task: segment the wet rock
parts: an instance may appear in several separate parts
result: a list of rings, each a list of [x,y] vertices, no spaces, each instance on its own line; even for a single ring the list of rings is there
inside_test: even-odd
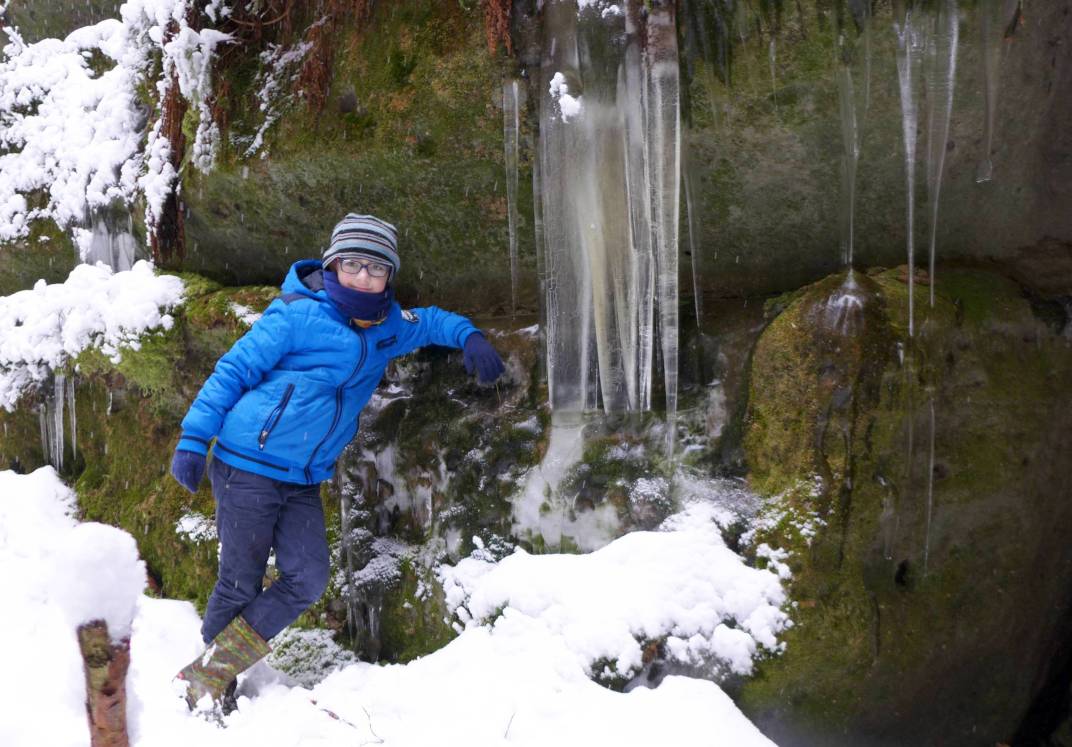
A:
[[[763,663],[757,677],[741,686],[744,709],[776,742],[796,745],[957,744],[1009,741],[1051,677],[1049,662],[1072,643],[1063,621],[1072,609],[1072,550],[1064,539],[1072,526],[1072,494],[1066,476],[1072,468],[1072,395],[1060,381],[1072,380],[1072,347],[1036,320],[1019,285],[994,272],[938,267],[935,306],[917,305],[916,336],[907,336],[906,289],[896,269],[868,276],[862,326],[846,336],[822,324],[821,310],[842,277],[825,279],[801,292],[762,334],[752,361],[745,444],[752,484],[786,512],[807,512],[825,520],[807,543],[782,524],[755,539],[790,548],[800,561],[791,583],[792,597],[800,602],[784,656]]]

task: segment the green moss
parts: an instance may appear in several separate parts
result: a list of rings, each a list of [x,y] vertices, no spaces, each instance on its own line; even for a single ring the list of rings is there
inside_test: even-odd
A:
[[[441,587],[429,570],[419,571],[411,560],[406,559],[401,562],[401,582],[385,594],[381,623],[383,633],[381,659],[392,662],[406,662],[441,648],[457,635],[446,621],[448,617]],[[425,597],[418,596],[418,585],[425,590]]]
[[[141,555],[165,596],[195,600],[202,608],[215,581],[216,543],[210,542],[197,544],[185,540],[176,533],[176,521],[191,508],[211,517],[214,503],[205,484],[197,496],[191,496],[166,473],[177,436],[177,423],[161,421],[151,400],[129,392],[117,400],[115,390],[98,380],[81,382],[78,395],[81,461],[86,465],[74,484],[84,520],[98,521],[121,527],[134,535]]]
[[[217,171],[207,176],[190,171],[185,175],[184,196],[189,207],[187,267],[230,283],[276,282],[292,260],[319,254],[338,218],[353,210],[380,215],[399,226],[403,261],[399,297],[462,309],[501,310],[509,307],[508,287],[489,279],[508,275],[506,204],[503,164],[500,69],[487,53],[479,14],[465,14],[455,4],[421,0],[415,3],[376,5],[367,27],[345,27],[336,41],[332,85],[324,111],[314,112],[295,102],[268,132],[265,158],[244,160],[245,145],[262,124],[250,64],[227,69],[234,109]],[[534,264],[528,213],[531,202],[531,176],[523,162],[519,198],[523,222],[519,229],[526,298],[535,292],[530,273]],[[357,105],[339,108],[343,96]]]
[[[38,220],[31,223],[29,235],[25,239],[0,245],[0,295],[9,295],[18,291],[30,288],[41,278],[50,283],[62,282],[79,260],[77,251],[69,237],[50,220]]]
[[[163,595],[192,600],[203,606],[216,580],[216,542],[197,543],[176,534],[176,521],[190,509],[211,517],[215,508],[206,480],[196,496],[191,496],[166,472],[178,437],[180,419],[218,359],[246,329],[229,308],[233,301],[261,310],[276,290],[260,288],[223,289],[199,276],[183,274],[188,304],[175,310],[173,328],[144,335],[136,347],[121,348],[117,364],[99,350],[86,350],[66,370],[76,383],[77,454],[70,449],[70,433],[63,475],[73,481],[84,519],[120,526],[136,538],[140,553]],[[0,413],[4,429],[0,444],[0,454],[11,464],[27,472],[43,464],[35,407],[38,395],[27,395],[13,414]]]
[[[1015,604],[1008,596],[1036,557],[1015,534],[1026,531],[1025,511],[1062,511],[1057,507],[1028,509],[1024,503],[1046,504],[1046,496],[1024,487],[1039,448],[1052,450],[1050,410],[1064,395],[1056,383],[1072,370],[1072,355],[1033,316],[1015,284],[990,272],[949,268],[940,270],[933,308],[924,285],[918,286],[914,336],[908,336],[907,289],[901,270],[879,271],[869,279],[865,325],[851,336],[831,335],[820,312],[841,278],[831,278],[806,288],[765,330],[753,357],[746,441],[752,485],[773,499],[770,527],[755,538],[791,550],[794,627],[785,633],[786,654],[760,663],[757,677],[742,685],[740,700],[750,717],[829,740],[840,734],[894,728],[882,713],[900,712],[901,740],[924,721],[932,734],[954,734],[967,723],[1007,724],[1024,701],[1011,658],[1002,665],[993,651],[1007,649],[1010,632],[1001,618],[1039,592],[1025,592]],[[940,714],[914,694],[931,691],[943,677],[943,710]],[[824,520],[814,538],[795,529],[809,516]],[[818,491],[809,487],[813,474],[821,480]],[[932,421],[935,459],[929,459]],[[972,619],[971,634],[960,623]]]

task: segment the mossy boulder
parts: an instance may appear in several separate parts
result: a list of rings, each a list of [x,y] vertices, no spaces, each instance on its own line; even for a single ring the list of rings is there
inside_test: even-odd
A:
[[[786,654],[763,663],[738,694],[745,711],[775,740],[793,744],[992,743],[1011,740],[1041,689],[1053,678],[1069,641],[1062,622],[1071,611],[1072,553],[1065,538],[1072,519],[1067,478],[1070,469],[1072,349],[1055,329],[1036,318],[1019,285],[993,271],[939,267],[931,307],[925,274],[915,286],[914,334],[909,336],[905,268],[829,278],[799,292],[763,333],[753,356],[744,444],[754,488],[771,499],[751,547],[766,543],[789,549],[796,626],[786,633]]]

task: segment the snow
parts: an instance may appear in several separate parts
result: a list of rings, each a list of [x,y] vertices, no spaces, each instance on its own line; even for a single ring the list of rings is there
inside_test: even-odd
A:
[[[233,302],[230,305],[230,309],[233,315],[242,323],[247,326],[251,326],[262,317],[262,313],[258,312],[247,306]]]
[[[184,286],[180,278],[167,275],[156,275],[150,262],[139,261],[129,271],[115,272],[103,264],[83,264],[74,268],[65,282],[50,284],[41,279],[31,288],[0,298],[0,405],[10,412],[26,390],[47,380],[53,369],[59,368],[88,348],[97,348],[118,363],[122,347],[138,348],[140,336],[150,330],[171,328],[174,319],[166,312],[181,302]]]
[[[114,640],[129,635],[132,618],[145,583],[145,568],[138,558],[133,537],[119,529],[96,523],[78,524],[74,518],[75,497],[49,466],[26,476],[0,471],[0,595],[5,601],[0,630],[5,646],[5,676],[0,679],[0,696],[6,704],[4,718],[0,719],[0,745],[81,745],[90,743],[84,703],[84,678],[76,635],[77,625],[99,619],[106,621]],[[41,720],[42,713],[49,714],[47,722]]]
[[[267,152],[264,148],[264,138],[267,132],[281,116],[284,107],[290,103],[290,97],[287,93],[289,85],[295,82],[300,72],[300,67],[307,53],[313,46],[311,42],[302,42],[289,48],[270,43],[259,56],[260,65],[255,84],[259,90],[257,100],[264,119],[245,151],[245,157],[249,158],[260,152],[262,158],[267,156]]]
[[[558,102],[563,122],[567,122],[579,115],[582,109],[581,97],[575,97],[569,94],[569,87],[563,74],[557,71],[550,81],[550,91],[552,98]]]
[[[723,509],[696,499],[657,532],[632,533],[588,556],[509,556],[497,565],[473,558],[441,573],[451,580],[450,596],[471,614],[465,631],[443,649],[405,665],[350,664],[323,636],[283,633],[280,649],[303,645],[322,674],[333,669],[332,658],[346,663],[308,690],[262,663],[240,682],[238,709],[219,726],[190,714],[170,683],[174,673],[203,651],[197,614],[189,603],[143,596],[144,566],[133,551],[133,539],[116,528],[75,522],[75,498],[50,467],[26,475],[0,471],[0,591],[5,601],[2,635],[26,644],[8,648],[0,696],[9,706],[0,722],[0,745],[89,745],[83,674],[73,624],[89,617],[104,617],[115,632],[131,631],[127,716],[132,745],[146,747],[244,745],[384,744],[393,747],[527,745],[771,745],[713,681],[674,675],[655,686],[617,693],[592,682],[585,662],[616,652],[627,666],[635,663],[634,634],[670,635],[667,647],[680,659],[717,653],[745,671],[751,646],[778,647],[773,637],[787,621],[777,605],[783,597],[776,576],[746,566],[723,546],[718,531]],[[740,625],[736,631],[714,622],[732,618]],[[493,622],[478,622],[506,602]]]
[[[629,678],[641,669],[643,643],[655,640],[690,641],[689,655],[680,657],[681,663],[697,665],[700,653],[736,674],[751,674],[753,657],[763,648],[774,653],[781,649],[776,636],[788,626],[788,618],[780,609],[787,599],[775,574],[746,566],[722,541],[717,509],[709,504],[696,502],[674,517],[665,531],[630,533],[587,555],[531,555],[520,549],[497,564],[473,558],[462,560],[456,567],[440,569],[448,604],[468,627],[488,625],[505,609],[525,616],[557,638],[574,656],[577,665],[589,673]],[[597,662],[609,662],[606,672],[592,671]]]
[[[26,236],[33,217],[52,217],[62,228],[81,221],[91,208],[102,207],[117,199],[129,202],[135,191],[140,165],[138,158],[140,138],[134,71],[120,64],[96,76],[85,53],[122,56],[126,30],[114,19],[75,31],[66,40],[48,39],[27,46],[13,29],[5,29],[10,39],[0,58],[0,157],[0,241]],[[47,194],[46,206],[31,211],[24,196],[39,190]]]
[[[195,512],[188,512],[179,518],[175,528],[176,534],[191,542],[195,543],[215,541],[219,538],[214,518]]]
[[[118,202],[130,205],[140,192],[145,195],[147,219],[152,226],[168,194],[175,188],[177,173],[171,164],[168,141],[159,136],[160,114],[146,141],[144,135],[147,112],[138,95],[139,86],[155,84],[161,102],[174,82],[197,115],[198,125],[190,151],[192,164],[204,172],[212,167],[220,136],[211,116],[211,63],[217,47],[231,38],[209,27],[195,32],[187,21],[190,0],[129,0],[119,7],[120,17],[75,30],[63,40],[49,39],[26,45],[16,29],[3,27],[9,39],[0,60],[0,242],[26,237],[33,219],[51,218],[63,229],[76,229],[93,210]],[[25,195],[42,191],[48,198],[42,207],[30,208]],[[209,17],[223,13],[219,0],[214,0]],[[87,231],[74,231],[76,238],[87,239]],[[78,241],[84,257],[89,245]],[[170,23],[176,33],[164,34]]]

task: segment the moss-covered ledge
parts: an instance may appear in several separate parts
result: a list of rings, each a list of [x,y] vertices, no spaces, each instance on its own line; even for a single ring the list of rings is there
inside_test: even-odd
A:
[[[138,348],[124,348],[117,363],[95,349],[86,350],[60,372],[75,384],[75,414],[64,413],[65,435],[63,477],[74,484],[83,520],[98,521],[121,527],[133,535],[158,591],[172,597],[190,599],[203,606],[215,581],[216,543],[195,540],[176,531],[177,521],[192,511],[211,517],[215,510],[206,482],[196,496],[191,496],[167,474],[171,455],[178,438],[180,420],[216,361],[247,328],[234,304],[261,311],[279,290],[267,287],[225,288],[196,275],[181,274],[186,286],[185,303],[173,312],[174,324],[169,330],[149,332],[140,339]],[[0,412],[0,452],[5,466],[28,472],[47,463],[41,442],[39,413],[46,397],[43,392],[26,393],[13,413]],[[76,423],[76,434],[70,432],[70,423]]]

